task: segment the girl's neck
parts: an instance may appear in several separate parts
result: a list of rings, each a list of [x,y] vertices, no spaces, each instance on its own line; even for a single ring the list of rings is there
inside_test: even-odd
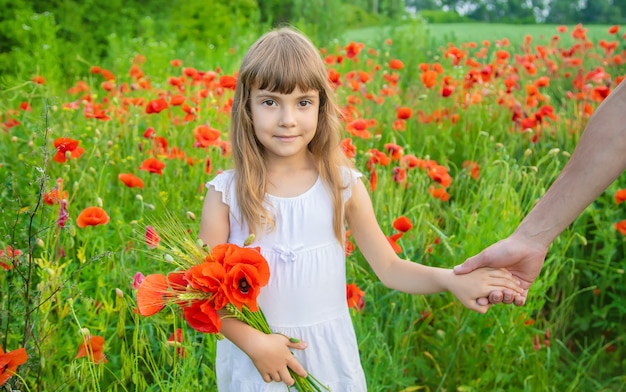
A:
[[[317,180],[318,176],[318,172],[317,167],[310,152],[304,160],[274,160],[266,162],[268,178],[267,179],[267,192],[275,196],[284,197],[292,197],[297,196],[305,192],[312,187]]]

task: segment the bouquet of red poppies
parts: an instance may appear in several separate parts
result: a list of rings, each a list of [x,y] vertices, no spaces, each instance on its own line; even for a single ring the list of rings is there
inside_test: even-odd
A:
[[[204,333],[219,334],[223,317],[234,317],[267,334],[273,333],[257,303],[257,298],[261,288],[268,283],[270,274],[269,266],[259,249],[247,246],[255,239],[252,234],[242,246],[231,244],[221,244],[210,249],[205,245],[192,239],[183,225],[170,215],[165,223],[146,226],[145,241],[153,254],[178,268],[167,274],[153,274],[145,276],[137,289],[136,295],[138,311],[141,316],[150,316],[159,312],[167,305],[174,305],[182,309],[184,318],[191,328]],[[304,378],[290,371],[299,392],[329,390],[310,374]]]

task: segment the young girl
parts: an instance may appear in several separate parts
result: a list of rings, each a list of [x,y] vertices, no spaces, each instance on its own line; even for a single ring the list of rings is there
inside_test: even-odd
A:
[[[399,258],[391,247],[377,222],[368,192],[358,172],[351,168],[339,146],[342,127],[325,66],[315,46],[299,32],[289,28],[282,28],[263,35],[249,50],[241,63],[232,110],[231,138],[234,168],[218,175],[208,183],[199,236],[209,246],[227,242],[241,245],[251,232],[257,236],[252,246],[259,246],[270,266],[270,280],[257,299],[274,333],[267,336],[237,319],[223,319],[222,332],[227,339],[218,342],[216,364],[218,390],[235,392],[285,390],[294,383],[287,368],[304,377],[309,372],[335,392],[368,390],[360,361],[357,343],[346,300],[346,277],[344,243],[345,233],[344,220],[349,225],[353,238],[379,279],[390,288],[416,294],[424,294],[450,291],[468,308],[484,313],[489,307],[476,304],[476,298],[487,296],[492,289],[521,291],[517,281],[506,270],[480,269],[466,275],[455,275],[452,270],[430,267]],[[300,338],[300,343],[292,343],[287,337]]]

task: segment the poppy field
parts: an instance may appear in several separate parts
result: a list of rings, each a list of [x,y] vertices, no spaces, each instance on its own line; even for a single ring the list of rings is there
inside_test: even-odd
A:
[[[228,134],[237,67],[248,45],[239,44],[208,59],[158,44],[117,49],[110,64],[87,64],[68,86],[47,76],[44,70],[3,88],[0,98],[0,206],[0,390],[39,391],[213,391],[215,336],[191,329],[175,305],[145,318],[137,310],[136,289],[146,275],[170,272],[172,264],[146,255],[159,239],[149,223],[175,216],[193,237],[197,232],[206,182],[231,165]],[[368,44],[352,39],[320,48],[343,115],[345,133],[341,148],[365,177],[380,224],[396,252],[415,262],[450,268],[511,233],[565,165],[590,115],[626,76],[626,29],[608,25],[599,38],[589,39],[586,26],[555,26],[551,36],[527,36],[517,45],[507,38],[429,45],[409,30],[395,30]],[[621,176],[552,245],[541,274],[523,307],[494,306],[484,316],[467,310],[449,294],[413,296],[387,289],[378,281],[347,233],[347,298],[356,329],[362,361],[371,391],[626,391],[626,346],[623,333],[626,322],[626,176]]]

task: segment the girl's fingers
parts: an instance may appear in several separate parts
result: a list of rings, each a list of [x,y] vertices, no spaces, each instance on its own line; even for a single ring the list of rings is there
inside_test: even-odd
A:
[[[294,356],[294,358],[292,358],[288,361],[287,365],[291,370],[297,374],[302,377],[306,377],[307,373],[303,366],[297,361]]]
[[[280,379],[275,381],[281,381],[285,383],[286,385],[291,386],[296,382],[294,380],[291,376],[287,368],[284,368],[284,369],[280,371],[279,377]]]

